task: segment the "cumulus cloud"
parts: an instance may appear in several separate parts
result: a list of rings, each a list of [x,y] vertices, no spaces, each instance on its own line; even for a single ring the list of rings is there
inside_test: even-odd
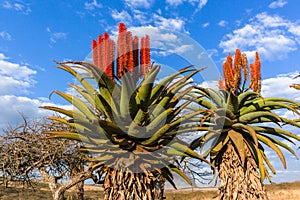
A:
[[[143,8],[147,9],[150,8],[153,2],[153,0],[125,0],[125,4],[131,8],[135,9],[138,8]]]
[[[48,27],[47,26],[46,30],[49,34],[49,38],[51,46],[52,45],[54,44],[58,41],[56,40],[65,39],[67,38],[67,33],[61,32],[54,32]]]
[[[300,100],[300,91],[293,88],[290,88],[290,84],[291,85],[295,83],[299,83],[300,81],[293,78],[300,73],[296,71],[291,73],[278,75],[275,77],[262,80],[262,95],[265,97],[285,97],[290,99],[299,100]]]
[[[102,8],[102,4],[98,3],[97,0],[93,0],[92,2],[85,2],[84,4],[84,8],[87,10],[95,10],[97,8]]]
[[[0,95],[10,94],[29,93],[28,89],[33,86],[36,82],[34,81],[33,77],[36,73],[36,71],[31,69],[27,66],[23,66],[19,64],[7,61],[8,58],[5,57],[5,55],[0,53],[0,79],[3,81],[0,81]]]
[[[1,31],[0,34],[0,36],[2,39],[10,41],[12,39],[11,35],[7,32],[5,31]]]
[[[124,10],[120,12],[119,12],[115,9],[112,10],[112,14],[111,14],[113,19],[117,21],[127,22],[126,23],[128,26],[132,21],[132,19],[128,12]]]
[[[52,115],[54,114],[54,112],[39,108],[41,106],[56,106],[67,109],[72,109],[72,106],[68,105],[64,105],[56,104],[52,103],[44,98],[38,99],[32,99],[28,97],[23,96],[9,95],[4,95],[0,96],[0,108],[1,112],[0,119],[0,130],[4,128],[8,127],[8,125],[14,126],[23,122],[22,117],[22,115],[29,119],[35,119]]]
[[[272,1],[274,2],[270,3],[268,7],[272,9],[281,8],[285,6],[288,2],[285,0],[279,0],[275,1]]]
[[[9,10],[13,10],[24,14],[29,14],[31,11],[30,6],[27,4],[23,3],[19,1],[4,1],[2,5],[2,7]]]
[[[253,18],[248,23],[241,28],[235,30],[231,33],[225,35],[223,39],[219,45],[223,50],[225,52],[233,52],[237,48],[241,49],[244,52],[251,52],[258,51],[264,59],[271,60],[282,59],[287,57],[288,53],[297,50],[300,43],[300,25],[296,22],[290,21],[283,18],[277,15],[269,15],[264,12],[259,14],[258,14]]]
[[[33,77],[37,72],[29,67],[27,66],[11,62],[8,59],[4,54],[0,53],[0,91],[0,108],[1,112],[0,117],[0,129],[5,128],[10,124],[12,126],[19,122],[22,123],[21,113],[28,117],[38,117],[45,116],[45,114],[50,112],[39,109],[38,106],[47,105],[45,104],[55,105],[52,103],[44,99],[32,99],[23,95],[29,94],[29,90],[36,82]]]

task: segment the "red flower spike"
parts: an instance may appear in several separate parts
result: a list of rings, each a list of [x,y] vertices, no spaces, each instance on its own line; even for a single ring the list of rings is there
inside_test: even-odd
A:
[[[134,63],[134,67],[138,67],[138,63],[139,65],[138,60],[139,60],[138,55],[138,46],[139,40],[137,36],[136,35],[133,39],[133,53]]]
[[[151,67],[150,62],[150,37],[147,35],[141,39],[140,44],[140,51],[139,48],[139,41],[138,37],[132,37],[132,33],[126,29],[125,23],[120,23],[118,32],[119,32],[116,50],[114,41],[109,38],[109,34],[105,32],[103,36],[99,34],[98,41],[92,41],[92,53],[94,64],[101,69],[112,79],[116,76],[119,78],[124,74],[124,68],[126,68],[130,71],[132,71],[132,75],[134,76],[134,80],[138,80],[139,76],[146,76]],[[115,65],[115,52],[117,53],[116,66]],[[116,68],[116,75],[115,73],[115,66]],[[137,68],[134,70],[135,66]]]
[[[150,56],[150,39],[149,35],[146,35],[145,40],[145,62],[147,70],[146,73],[148,73],[149,72],[151,68],[151,64],[150,61],[151,63]]]
[[[104,51],[103,54],[104,52],[103,59],[104,57],[103,66],[104,71],[112,71],[108,69],[109,65],[109,37],[108,33],[104,33],[103,47]]]
[[[120,22],[119,25],[119,33],[121,33],[127,30],[127,29],[124,23],[122,22]]]
[[[140,66],[141,76],[145,76],[144,77],[146,76],[146,72],[145,59],[145,38],[143,37],[141,38],[140,51]]]
[[[120,23],[119,26],[118,44],[117,65],[117,76],[120,78],[122,76],[123,72],[123,67],[126,66],[126,54],[126,28],[124,24],[122,23]]]
[[[96,40],[92,40],[92,55],[93,61],[95,66],[98,66],[98,54],[97,41]]]
[[[132,33],[129,31],[128,31],[126,36],[127,46],[127,51],[126,53],[128,61],[127,65],[127,69],[130,71],[133,71],[134,65],[133,49],[133,44]]]
[[[102,45],[103,41],[103,37],[104,36],[100,35],[98,37],[98,47],[97,45],[98,53],[98,65],[97,65],[102,71],[103,69],[103,52],[104,54],[103,50],[103,46],[102,48],[103,44]]]

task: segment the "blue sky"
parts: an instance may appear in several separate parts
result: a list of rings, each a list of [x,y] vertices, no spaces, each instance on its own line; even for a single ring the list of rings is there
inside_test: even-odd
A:
[[[262,92],[264,96],[282,96],[300,101],[300,92],[289,88],[291,84],[300,82],[292,77],[300,72],[300,18],[299,14],[300,4],[295,0],[268,0],[262,1],[258,0],[244,1],[230,0],[226,1],[198,0],[168,0],[164,1],[146,0],[133,0],[113,1],[109,0],[59,1],[0,0],[0,111],[0,128],[5,127],[8,123],[13,124],[20,121],[20,113],[24,113],[28,117],[38,117],[46,115],[46,111],[40,110],[37,106],[55,104],[63,105],[66,103],[54,96],[49,101],[48,97],[53,89],[68,91],[67,82],[72,82],[71,77],[55,67],[53,60],[59,61],[72,60],[84,60],[91,52],[91,41],[107,30],[114,39],[119,21],[125,22],[128,28],[136,35],[141,36],[148,33],[151,38],[151,48],[159,50],[153,53],[153,59],[175,70],[191,63],[199,66],[208,64],[210,68],[202,78],[203,84],[214,85],[222,64],[228,52],[233,53],[237,47],[245,52],[251,63],[255,51],[260,52],[262,65],[263,88]],[[284,171],[273,154],[272,161],[278,170],[278,174],[274,177],[274,181],[285,181],[300,180],[300,162],[287,154],[288,170]],[[292,117],[291,113],[281,113]],[[208,58],[200,57],[204,53]]]

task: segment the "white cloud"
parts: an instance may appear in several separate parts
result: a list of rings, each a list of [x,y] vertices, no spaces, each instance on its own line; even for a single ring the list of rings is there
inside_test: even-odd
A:
[[[85,2],[84,4],[84,8],[87,10],[93,10],[97,8],[102,8],[102,4],[98,3],[97,0],[93,0],[92,2]]]
[[[3,2],[2,7],[6,9],[13,10],[20,12],[24,14],[29,14],[31,11],[30,6],[27,4],[23,3],[19,1],[4,1],[4,4]]]
[[[28,93],[28,88],[32,87],[36,82],[34,80],[32,76],[36,74],[36,71],[35,71],[31,69],[27,66],[23,66],[19,64],[13,63],[6,60],[8,59],[4,56],[6,55],[0,53],[0,86],[1,90],[0,91],[0,95],[11,94]]]
[[[66,39],[67,37],[67,33],[61,32],[54,32],[48,27],[47,26],[46,30],[49,34],[50,39],[50,43],[53,44],[54,44],[58,41],[56,40],[62,39]]]
[[[144,24],[146,24],[152,21],[151,17],[148,16],[147,13],[139,10],[134,9],[133,12],[133,18],[143,25]]]
[[[273,60],[286,58],[289,52],[297,50],[300,43],[300,26],[297,22],[293,22],[285,19],[277,15],[269,15],[265,12],[263,13],[257,14],[254,18],[250,19],[249,23],[245,25],[241,28],[234,30],[233,33],[227,34],[220,43],[219,45],[223,50],[225,52],[233,52],[237,48],[241,49],[244,52],[251,52],[258,51],[264,59]]]
[[[180,43],[178,36],[171,32],[162,30],[157,27],[154,27],[150,25],[149,26],[133,27],[129,28],[130,31],[132,31],[132,33],[140,38],[146,35],[147,34],[150,36],[151,40],[151,48],[158,49],[163,49],[165,50],[170,48],[171,46],[173,50],[176,46],[176,43],[178,47]]]
[[[171,6],[175,7],[180,5],[186,2],[192,5],[192,6],[196,6],[195,11],[195,13],[201,10],[208,2],[208,0],[166,0],[166,3]]]
[[[23,122],[21,115],[24,115],[26,118],[31,119],[35,119],[39,118],[53,115],[53,113],[54,112],[39,108],[41,106],[55,106],[60,107],[66,109],[72,109],[72,105],[64,105],[56,104],[52,103],[44,98],[38,99],[32,99],[28,97],[12,95],[2,95],[4,96],[0,96],[0,108],[1,112],[0,119],[0,129],[5,128],[9,125],[14,126]]]
[[[200,0],[198,6],[197,10],[199,11],[200,10],[207,4],[208,0]]]
[[[0,31],[0,36],[2,39],[10,41],[12,39],[11,35],[7,32],[6,31],[2,31],[1,33]]]
[[[291,99],[296,99],[300,100],[300,91],[293,88],[290,88],[290,84],[291,85],[295,83],[299,83],[299,80],[293,78],[300,73],[296,71],[296,72],[285,74],[280,74],[273,78],[263,79],[262,82],[262,95],[265,97],[283,97]]]
[[[153,0],[125,0],[125,4],[129,6],[129,7],[133,9],[140,8],[146,8],[146,9],[150,8],[153,2]]]
[[[201,26],[204,28],[208,27],[210,24],[209,22],[205,23]]]
[[[131,24],[132,20],[132,19],[128,12],[124,10],[120,12],[119,12],[115,9],[113,9],[112,12],[112,18],[117,21],[121,21],[126,23],[127,25]]]
[[[166,0],[166,3],[172,6],[177,6],[183,3],[185,1],[183,0]]]
[[[178,46],[171,50],[169,50],[169,53],[180,54],[190,51],[193,51],[193,45],[187,44],[182,45]]]
[[[153,17],[155,25],[162,29],[166,29],[176,31],[184,31],[185,20],[184,22],[184,20],[177,17],[178,18],[165,18],[162,16],[155,14],[154,13]]]
[[[224,20],[220,20],[222,21],[219,21],[218,25],[222,27],[225,27],[228,23],[228,22]]]
[[[274,2],[270,3],[268,7],[272,9],[281,8],[285,6],[288,2],[285,0],[279,0],[275,1],[272,1]]]

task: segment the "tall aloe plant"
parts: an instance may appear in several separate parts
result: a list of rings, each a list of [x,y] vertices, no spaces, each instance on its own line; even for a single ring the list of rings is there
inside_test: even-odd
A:
[[[146,75],[143,70],[135,70],[128,67],[128,60],[131,54],[129,53],[121,59],[122,65],[117,63],[117,68],[122,74],[111,73],[112,69],[99,67],[99,58],[95,58],[100,52],[94,52],[94,61],[97,60],[97,65],[85,62],[75,62],[59,63],[58,67],[69,73],[76,78],[79,84],[69,84],[77,92],[81,98],[55,90],[54,92],[73,105],[75,109],[69,110],[57,107],[45,106],[43,108],[61,113],[69,117],[69,119],[51,117],[52,120],[65,124],[73,128],[73,131],[63,132],[50,131],[44,132],[54,138],[66,138],[81,141],[86,145],[81,150],[96,155],[90,160],[102,166],[99,176],[104,175],[104,187],[105,199],[109,200],[124,199],[154,199],[157,192],[157,180],[160,176],[167,180],[175,187],[173,180],[172,171],[177,173],[189,183],[191,183],[187,176],[171,162],[179,155],[183,155],[202,160],[209,163],[176,136],[183,133],[208,129],[197,126],[196,122],[200,120],[199,115],[200,111],[191,111],[186,114],[182,115],[192,101],[190,101],[188,95],[194,88],[193,83],[190,78],[200,71],[191,67],[185,68],[167,77],[158,80],[157,76],[160,70],[159,66],[146,67],[150,62],[148,50],[141,51],[146,54],[140,53],[143,57],[140,68],[148,71]],[[136,72],[142,77],[142,81],[137,81]],[[144,39],[144,44],[147,48],[147,39]],[[122,71],[118,68],[124,64]]]
[[[198,105],[204,110],[202,119],[200,122],[200,127],[211,127],[211,129],[204,134],[193,141],[191,145],[192,150],[199,147],[204,151],[204,157],[209,158],[213,165],[217,167],[219,180],[220,184],[218,194],[218,198],[223,200],[250,199],[268,199],[263,184],[265,178],[271,179],[269,170],[275,174],[275,170],[272,165],[266,153],[266,148],[275,152],[282,163],[284,168],[286,168],[286,161],[282,149],[285,149],[297,158],[296,153],[284,141],[294,144],[291,138],[300,141],[300,137],[293,133],[283,128],[288,125],[300,128],[299,122],[278,115],[276,111],[281,110],[291,111],[297,115],[299,115],[300,103],[286,98],[279,98],[277,97],[265,98],[260,95],[261,86],[260,61],[258,53],[256,53],[255,63],[250,64],[251,72],[251,77],[248,77],[248,66],[246,56],[238,50],[235,52],[234,64],[229,53],[223,67],[224,76],[225,80],[220,79],[219,85],[220,90],[209,89],[201,87],[197,87],[194,95],[199,95],[203,97],[197,100]],[[204,144],[211,144],[208,148]]]

